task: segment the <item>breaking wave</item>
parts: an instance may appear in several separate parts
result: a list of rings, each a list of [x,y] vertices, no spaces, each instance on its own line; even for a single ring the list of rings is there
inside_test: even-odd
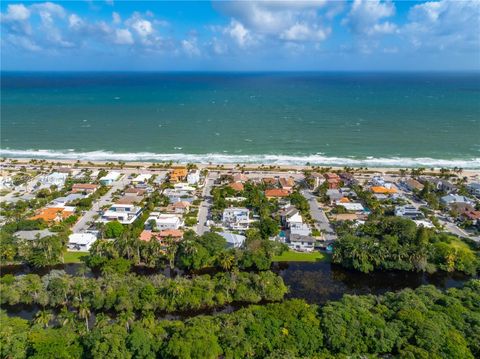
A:
[[[330,157],[322,154],[302,155],[286,155],[264,154],[242,155],[219,153],[197,154],[169,153],[152,153],[148,152],[130,153],[120,153],[104,151],[77,152],[69,150],[25,150],[3,149],[0,152],[1,157],[34,158],[43,159],[97,161],[123,161],[127,162],[138,161],[148,161],[157,162],[172,161],[178,163],[187,163],[191,162],[209,164],[207,163],[224,164],[249,163],[272,165],[307,165],[305,164],[332,166],[350,166],[357,167],[361,166],[374,167],[443,167],[448,168],[459,167],[465,169],[480,169],[480,158],[460,159],[448,159],[393,157]]]

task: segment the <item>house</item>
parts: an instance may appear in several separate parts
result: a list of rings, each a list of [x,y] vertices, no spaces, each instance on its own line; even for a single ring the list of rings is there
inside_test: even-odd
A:
[[[134,222],[140,215],[142,211],[142,208],[134,205],[135,204],[124,204],[116,203],[111,206],[108,210],[104,212],[101,218],[102,222],[118,221],[122,224],[130,224]]]
[[[339,178],[340,176],[341,181],[343,181],[344,185],[349,186],[356,185],[358,182],[355,178],[354,174],[347,172],[342,172],[344,173],[340,173]]]
[[[477,197],[480,197],[480,183],[476,182],[478,183],[471,183],[467,185],[467,189],[469,193]]]
[[[322,174],[318,173],[312,173],[311,176],[313,180],[313,189],[315,189],[319,187],[321,185],[326,181],[325,177]]]
[[[187,183],[191,185],[193,185],[197,184],[200,180],[200,171],[198,170],[192,170],[188,173],[187,178]]]
[[[172,206],[175,213],[179,214],[183,214],[188,213],[191,204],[187,201],[181,201],[174,203]]]
[[[140,235],[139,239],[143,241],[149,241],[153,238],[157,239],[157,240],[163,244],[166,238],[171,238],[178,241],[179,240],[183,237],[183,231],[179,230],[175,230],[169,229],[170,230],[165,230],[158,232],[153,232],[150,230],[143,230]]]
[[[194,201],[196,197],[192,195],[189,191],[185,191],[167,188],[163,192],[163,194],[167,197],[168,197],[170,203],[175,203],[181,201],[186,201],[190,202],[190,203]]]
[[[383,186],[374,186],[370,187],[370,190],[375,194],[389,194],[389,195],[397,193],[397,190],[393,185],[389,187]]]
[[[275,186],[277,183],[277,179],[272,177],[264,177],[262,180],[265,185],[271,186]]]
[[[288,190],[284,189],[267,189],[269,190],[265,190],[265,196],[269,199],[276,198],[280,198],[287,197],[291,194],[290,193]]]
[[[235,234],[227,232],[219,232],[218,234],[224,238],[226,240],[227,244],[227,248],[238,248],[242,247],[245,242],[246,238],[245,236],[237,234]]]
[[[151,212],[150,215],[145,223],[149,225],[151,221],[155,221],[155,229],[160,231],[165,230],[176,230],[183,226],[184,224],[183,220],[179,216],[172,214],[168,214],[157,212]]]
[[[469,198],[461,195],[450,194],[440,198],[441,203],[448,206],[457,203],[464,203],[471,204],[474,202]]]
[[[250,221],[249,216],[250,212],[247,208],[231,207],[225,209],[223,213],[222,220],[224,227],[228,228],[232,230],[245,230],[249,228]]]
[[[234,191],[239,192],[243,191],[244,189],[244,185],[240,182],[233,182],[229,184],[229,187],[233,189]]]
[[[423,190],[424,186],[424,185],[415,179],[411,178],[407,179],[408,180],[403,181],[404,186],[409,190],[413,192],[414,191],[419,191]]]
[[[40,177],[39,182],[40,182],[42,187],[49,187],[53,185],[57,186],[57,188],[61,188],[63,187],[68,176],[68,174],[66,173],[54,172],[53,173]]]
[[[280,216],[280,219],[282,226],[286,227],[288,226],[287,219],[296,214],[299,212],[297,208],[296,207],[292,205],[289,205],[282,208],[278,211],[278,215]]]
[[[460,217],[466,220],[470,220],[474,222],[475,223],[480,220],[480,211],[476,211],[472,204],[468,203],[454,203],[450,206],[452,210],[452,211],[457,212],[459,217]]]
[[[47,229],[42,229],[44,230],[28,230],[18,231],[14,233],[14,236],[20,239],[25,240],[29,240],[29,241],[43,238],[55,235],[57,234]]]
[[[124,205],[128,204],[129,205],[138,204],[142,202],[143,201],[143,197],[136,196],[130,195],[132,196],[124,196],[118,199],[115,203],[115,204]]]
[[[282,189],[290,192],[292,191],[295,184],[295,183],[294,179],[290,177],[289,178],[285,178],[283,177],[279,179],[279,182]]]
[[[146,191],[145,189],[130,187],[124,191],[124,196],[136,196],[140,197],[145,195]]]
[[[89,251],[92,245],[97,239],[97,238],[94,234],[90,233],[72,233],[68,238],[68,242],[67,247],[72,250],[85,251]]]
[[[232,178],[233,178],[233,182],[239,182],[243,183],[248,181],[248,176],[242,173],[238,173],[234,174]]]
[[[176,183],[181,182],[186,180],[188,173],[187,169],[185,168],[176,168],[170,171],[169,179],[171,183]]]
[[[424,218],[424,214],[415,207],[411,205],[406,205],[402,206],[396,206],[394,211],[395,215],[395,216],[407,218],[412,219],[417,219]]]
[[[341,181],[339,176],[338,174],[329,172],[324,174],[324,176],[328,185],[328,189],[337,189],[339,186],[340,188],[340,183]]]
[[[343,198],[343,194],[337,189],[328,189],[326,192],[326,194],[329,199],[331,203],[335,203]]]
[[[342,201],[343,197],[342,199],[338,201],[337,200],[335,204],[338,206],[340,206],[344,207],[347,211],[358,212],[363,212],[364,210],[364,208],[362,204],[360,203],[348,202]]]
[[[76,193],[91,194],[95,192],[97,190],[98,186],[97,184],[81,183],[74,183],[72,187],[71,193]]]
[[[148,183],[148,180],[154,175],[150,174],[140,174],[135,177],[135,178],[131,180],[131,183],[135,185],[140,184],[144,184]]]
[[[0,190],[9,189],[13,188],[14,186],[13,182],[11,177],[7,176],[0,176]]]
[[[297,251],[311,252],[314,250],[314,246],[316,241],[315,238],[309,236],[295,235],[291,235],[289,240],[290,242],[289,247]]]
[[[456,186],[450,182],[446,180],[437,178],[433,178],[429,181],[434,185],[435,189],[449,193],[454,191],[456,190]]]
[[[52,203],[54,208],[56,206],[60,207],[64,206],[68,203],[72,202],[76,200],[82,199],[87,197],[88,196],[78,193],[74,193],[67,195],[67,196],[55,198],[51,203]]]
[[[175,190],[182,191],[193,192],[197,189],[196,188],[191,186],[187,183],[177,183],[173,186]]]
[[[59,222],[73,215],[74,215],[75,207],[70,207],[64,206],[62,207],[46,207],[41,210],[38,214],[30,218],[32,220],[42,219],[46,222]]]
[[[287,225],[290,230],[290,236],[295,235],[306,236],[310,235],[311,232],[309,226],[303,222],[303,219],[299,212],[296,213],[287,218]]]
[[[425,228],[432,228],[436,227],[429,221],[425,220],[413,220],[417,227],[423,226]]]
[[[342,214],[330,214],[332,221],[356,221],[360,219],[360,218],[365,219],[354,213],[346,213]]]
[[[121,177],[121,173],[114,171],[110,171],[112,172],[109,172],[103,177],[99,179],[100,184],[108,186],[111,185]]]

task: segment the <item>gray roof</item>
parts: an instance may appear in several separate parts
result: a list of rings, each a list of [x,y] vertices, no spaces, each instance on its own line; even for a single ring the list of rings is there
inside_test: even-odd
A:
[[[15,232],[14,234],[17,238],[27,240],[36,240],[38,234],[38,238],[43,238],[48,236],[55,235],[55,233],[51,232],[47,229],[43,229],[44,230],[19,231]]]
[[[224,238],[229,246],[232,246],[236,248],[241,246],[247,238],[245,236],[227,232],[219,232],[218,234]]]

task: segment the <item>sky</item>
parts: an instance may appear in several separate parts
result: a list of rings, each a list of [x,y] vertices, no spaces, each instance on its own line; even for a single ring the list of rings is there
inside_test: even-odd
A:
[[[466,1],[391,1],[373,0],[335,1],[199,1],[195,2],[125,1],[116,0],[100,1],[3,1],[0,5],[1,69],[8,71],[127,71],[385,71],[389,70],[402,71],[461,71],[480,70],[480,0]]]

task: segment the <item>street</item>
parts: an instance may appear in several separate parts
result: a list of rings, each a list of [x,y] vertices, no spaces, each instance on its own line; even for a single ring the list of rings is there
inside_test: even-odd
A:
[[[324,239],[328,241],[332,241],[338,239],[333,228],[325,214],[319,207],[316,198],[310,191],[306,190],[302,190],[302,195],[306,198],[308,202],[310,207],[310,211],[311,215],[315,222],[316,228],[320,230],[324,233],[323,235]]]
[[[212,204],[212,198],[210,194],[212,188],[215,180],[218,178],[218,172],[209,172],[205,181],[205,185],[202,194],[203,199],[200,205],[198,213],[198,220],[196,228],[196,234],[201,235],[208,231],[209,231],[209,227],[205,225],[209,211],[209,209]]]

